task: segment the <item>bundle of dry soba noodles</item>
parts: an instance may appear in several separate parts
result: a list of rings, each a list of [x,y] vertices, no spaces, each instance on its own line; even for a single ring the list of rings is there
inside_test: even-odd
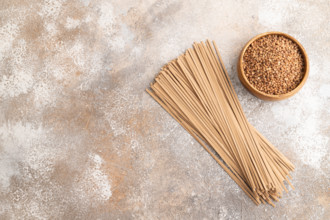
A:
[[[283,155],[247,121],[224,66],[216,45],[206,41],[206,43],[194,43],[193,48],[189,49],[182,55],[164,66],[147,92],[191,134],[213,157],[252,200],[257,204],[268,202],[274,206],[272,200],[278,201],[282,194],[283,190],[287,191],[284,183],[285,179],[291,186],[287,176],[291,178],[288,172],[294,170],[293,164]]]

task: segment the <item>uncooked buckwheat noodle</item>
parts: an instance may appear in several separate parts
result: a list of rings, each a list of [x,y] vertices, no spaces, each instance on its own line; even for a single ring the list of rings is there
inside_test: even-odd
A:
[[[220,165],[251,199],[256,205],[267,202],[275,207],[272,200],[277,201],[282,195],[283,190],[287,191],[283,181],[287,181],[293,189],[293,187],[287,177],[291,178],[289,172],[294,170],[293,164],[284,156],[249,123],[246,118],[224,66],[217,47],[213,41],[213,47],[208,39],[205,43],[196,43],[182,55],[164,66],[147,91],[158,103],[190,133]]]

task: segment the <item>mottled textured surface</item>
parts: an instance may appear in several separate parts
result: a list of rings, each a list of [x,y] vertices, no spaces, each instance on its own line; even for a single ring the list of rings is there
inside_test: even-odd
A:
[[[329,165],[330,129],[330,4],[329,0],[319,1],[262,1],[216,1],[132,1],[83,0],[79,1],[51,0],[44,1],[28,0],[1,0],[0,8],[0,219],[234,219],[330,219],[329,205],[330,169]],[[250,122],[288,157],[296,166],[292,181],[297,190],[290,190],[273,208],[267,205],[255,206],[250,200],[201,146],[164,111],[144,90],[153,79],[162,65],[179,55],[195,41],[201,41],[207,38],[216,40],[244,110]],[[310,76],[306,84],[299,93],[290,99],[278,102],[267,102],[259,100],[246,91],[237,79],[236,65],[240,50],[249,39],[258,34],[271,30],[285,32],[297,38],[304,46],[310,58]]]

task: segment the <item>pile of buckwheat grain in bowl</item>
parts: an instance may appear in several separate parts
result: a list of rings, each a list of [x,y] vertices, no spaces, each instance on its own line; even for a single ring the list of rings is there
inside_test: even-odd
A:
[[[305,65],[302,53],[298,45],[290,39],[280,35],[272,34],[261,37],[252,43],[251,43],[244,53],[243,62],[244,74],[251,85],[256,89],[262,92],[272,95],[276,95],[285,94],[295,89],[299,85],[302,80],[304,75]]]

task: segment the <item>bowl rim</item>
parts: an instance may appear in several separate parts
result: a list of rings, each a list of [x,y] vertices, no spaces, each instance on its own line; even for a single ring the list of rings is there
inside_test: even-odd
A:
[[[293,37],[285,33],[275,31],[272,31],[263,33],[257,35],[247,42],[245,46],[243,48],[240,55],[238,65],[239,70],[238,73],[240,77],[239,77],[245,87],[251,92],[258,97],[261,98],[268,100],[280,100],[288,98],[292,96],[298,92],[302,87],[305,83],[308,77],[309,73],[309,60],[306,51],[302,45]],[[257,40],[262,37],[266,36],[269,35],[281,35],[291,40],[298,45],[298,46],[302,53],[305,65],[305,69],[303,78],[296,88],[289,92],[288,93],[276,95],[268,94],[264,92],[258,90],[251,84],[250,83],[246,77],[243,67],[243,57],[247,49],[250,45],[253,42]]]

